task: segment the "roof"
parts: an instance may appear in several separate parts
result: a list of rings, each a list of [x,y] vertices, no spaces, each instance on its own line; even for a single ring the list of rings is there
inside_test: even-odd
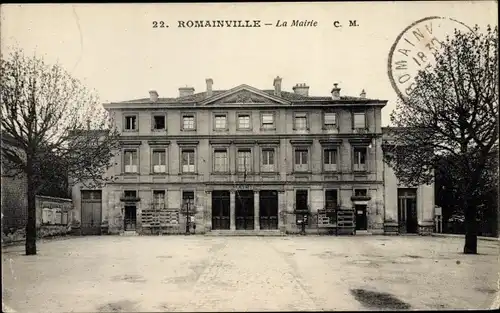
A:
[[[173,98],[159,97],[156,103],[168,103],[173,104],[194,103],[203,101],[207,99],[206,91],[203,92],[195,93],[191,95]],[[281,91],[281,98],[293,102],[307,102],[328,101],[332,101],[332,96],[304,96],[293,92]],[[335,101],[347,101],[351,102],[355,101],[364,102],[386,102],[386,100],[372,99],[358,97],[346,96],[341,96],[339,100]],[[117,102],[114,103],[150,103],[151,101],[149,97],[147,98],[136,99]],[[227,90],[212,90],[212,97],[214,97],[233,90],[232,88]],[[274,90],[260,90],[260,91],[269,95],[270,96],[274,96]]]

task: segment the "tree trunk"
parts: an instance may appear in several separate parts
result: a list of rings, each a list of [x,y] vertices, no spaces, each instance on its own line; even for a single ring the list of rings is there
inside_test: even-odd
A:
[[[26,238],[25,249],[26,255],[36,255],[37,251],[36,250],[36,190],[34,182],[34,178],[30,170],[28,170],[27,181],[28,214],[28,219],[26,227]]]
[[[468,203],[465,209],[465,237],[464,254],[477,254],[477,222],[476,218],[477,216],[477,212],[476,206],[472,203]]]

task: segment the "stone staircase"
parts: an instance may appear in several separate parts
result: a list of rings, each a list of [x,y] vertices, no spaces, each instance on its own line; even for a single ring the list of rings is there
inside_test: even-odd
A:
[[[205,233],[205,236],[284,236],[286,235],[279,230],[212,230]]]
[[[119,235],[126,236],[138,236],[138,233],[135,231],[122,231],[124,232]]]

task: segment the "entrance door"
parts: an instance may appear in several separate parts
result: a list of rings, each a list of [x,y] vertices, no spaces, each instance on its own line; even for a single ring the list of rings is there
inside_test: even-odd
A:
[[[124,228],[125,231],[135,231],[136,227],[136,206],[134,205],[126,205],[125,208]]]
[[[226,230],[230,229],[230,191],[212,191],[212,229],[217,230]]]
[[[400,233],[418,233],[418,224],[416,196],[416,189],[412,188],[404,189],[400,188],[398,191],[398,217],[399,229]]]
[[[367,216],[366,212],[367,210],[367,206],[365,205],[355,205],[356,221],[356,230],[367,230]]]
[[[266,230],[267,229],[278,229],[278,196],[276,191],[269,191],[260,191],[259,199],[260,209],[259,207],[260,219],[260,229]]]
[[[81,231],[82,235],[100,235],[101,231],[101,222],[102,200],[102,190],[82,190],[81,193],[82,200],[81,201]]]
[[[236,191],[235,204],[236,230],[254,230],[254,195],[253,191],[242,190],[240,191]]]
[[[416,199],[414,198],[410,198],[406,199],[406,207],[407,219],[406,224],[407,232],[410,233],[418,233],[418,221],[416,205]]]

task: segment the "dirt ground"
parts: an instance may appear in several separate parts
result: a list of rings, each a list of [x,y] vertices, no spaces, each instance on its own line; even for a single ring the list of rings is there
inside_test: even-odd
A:
[[[35,256],[24,256],[24,245],[2,248],[2,287],[4,305],[18,312],[48,312],[195,311],[264,311],[449,309],[489,309],[499,291],[499,241],[479,241],[479,255],[461,255],[463,240],[459,238],[447,238],[408,236],[386,237],[382,236],[228,237],[184,236],[95,236],[42,242],[38,244],[39,253]]]

